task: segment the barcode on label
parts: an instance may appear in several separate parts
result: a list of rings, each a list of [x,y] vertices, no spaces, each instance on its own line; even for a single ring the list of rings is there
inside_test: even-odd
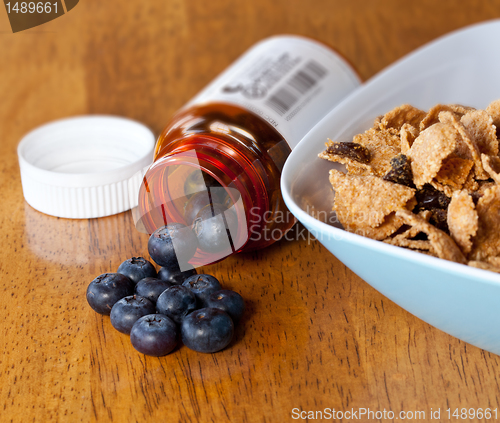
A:
[[[293,106],[297,103],[297,101],[313,87],[327,74],[327,70],[313,59],[307,63],[288,80],[283,87],[278,88],[276,92],[272,94],[266,102],[266,105],[276,111],[280,116],[286,113]]]

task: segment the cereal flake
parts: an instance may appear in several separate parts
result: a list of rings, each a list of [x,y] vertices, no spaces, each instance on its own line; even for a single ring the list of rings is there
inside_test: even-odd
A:
[[[473,242],[472,250],[468,259],[479,261],[485,261],[492,257],[500,257],[500,186],[496,185],[485,190],[483,195],[478,200],[476,207],[478,218],[478,230]]]
[[[448,208],[447,221],[450,234],[465,255],[466,255],[472,250],[472,238],[476,235],[478,228],[478,217],[472,197],[464,190],[454,192],[450,204]]]
[[[420,129],[421,131],[440,121],[438,117],[440,113],[444,111],[453,113],[459,117],[470,111],[475,110],[474,108],[464,106],[455,104],[446,105],[442,104],[439,104],[434,106],[430,109],[427,114],[420,124]]]
[[[490,103],[486,109],[486,111],[491,117],[494,125],[496,126],[497,130],[497,132],[500,127],[500,99]]]
[[[374,175],[379,176],[383,176],[391,169],[390,160],[395,156],[400,153],[400,140],[398,131],[391,128],[388,129],[380,130],[371,129],[362,134],[356,135],[352,141],[363,146],[368,149],[371,158],[369,164]],[[354,168],[360,167],[355,164]]]
[[[438,183],[449,186],[453,189],[461,189],[465,183],[470,172],[475,163],[471,160],[462,158],[455,156],[451,156],[444,160],[440,169],[435,179]]]
[[[414,198],[415,190],[405,186],[385,181],[373,175],[363,176],[357,176],[347,175],[342,172],[332,169],[330,172],[330,181],[335,191],[334,209],[340,222],[345,228],[354,232],[357,228],[368,227],[374,228],[382,224],[386,216],[395,211],[404,208],[409,201]]]
[[[408,104],[404,104],[393,109],[384,115],[380,121],[379,125],[380,129],[394,128],[399,131],[405,123],[415,127],[419,127],[420,123],[424,118],[428,114],[423,111]]]
[[[469,266],[498,273],[500,273],[500,267],[486,262],[472,260],[467,263]]]
[[[447,158],[454,150],[459,139],[459,135],[452,125],[437,123],[421,132],[413,144],[408,154],[411,159],[411,164],[415,185],[420,188],[427,183],[430,183],[440,170],[443,160]]]
[[[474,141],[477,146],[480,153],[491,155],[498,155],[499,149],[499,144],[496,135],[496,128],[490,115],[485,110],[476,110],[467,113],[461,117],[461,121],[470,138]]]
[[[401,128],[400,132],[401,146],[400,144],[401,153],[407,155],[414,141],[419,135],[419,130],[413,126],[409,124],[405,123]]]
[[[455,153],[456,155],[465,159],[473,160],[476,178],[481,179],[489,179],[482,166],[479,149],[474,140],[470,138],[463,124],[458,119],[456,114],[446,111],[439,114],[439,120],[443,123],[451,125],[457,130],[461,137],[457,143]]]
[[[466,263],[466,259],[452,238],[442,231],[438,229],[420,217],[406,210],[397,210],[396,215],[404,219],[405,223],[419,229],[427,235],[438,257],[444,259],[464,264]]]
[[[494,156],[488,156],[482,153],[481,159],[485,170],[492,179],[494,180],[496,184],[500,185],[500,157]]]

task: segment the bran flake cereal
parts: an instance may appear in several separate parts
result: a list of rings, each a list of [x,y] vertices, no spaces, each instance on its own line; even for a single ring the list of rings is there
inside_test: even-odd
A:
[[[410,228],[404,231],[405,232],[400,233],[393,238],[403,239],[407,239],[409,240],[416,237],[420,232],[419,228],[409,227]],[[432,212],[429,210],[423,210],[418,213],[418,215],[426,221],[427,221],[428,223],[432,216]]]
[[[392,128],[377,130],[372,128],[362,134],[356,135],[353,140],[354,143],[359,144],[366,148],[369,151],[370,157],[369,165],[371,170],[368,174],[372,174],[378,176],[383,176],[391,169],[390,160],[391,158],[400,153],[400,146],[401,142],[399,136],[399,132]]]
[[[374,228],[369,226],[358,226],[354,231],[354,233],[373,239],[381,241],[385,239],[394,233],[402,226],[404,222],[401,218],[396,217],[395,212],[388,214],[384,219],[383,223],[378,226]]]
[[[450,203],[448,207],[447,221],[451,237],[453,238],[464,254],[468,254],[472,248],[472,238],[476,235],[478,228],[478,217],[472,197],[464,190],[454,192]]]
[[[473,242],[472,250],[468,258],[473,260],[484,261],[492,257],[500,257],[500,186],[496,185],[485,190],[484,194],[480,197],[476,206],[476,210],[478,215],[478,230]]]
[[[461,117],[461,121],[470,138],[474,141],[478,148],[480,153],[497,156],[499,152],[499,144],[496,135],[496,128],[490,115],[484,110],[476,110],[467,113]]]
[[[474,192],[480,188],[480,186],[479,182],[475,180],[474,176],[474,172],[470,172],[463,186],[463,189],[467,189],[466,190],[471,193]]]
[[[384,129],[393,128],[399,131],[404,124],[408,124],[414,127],[419,127],[421,121],[425,118],[426,114],[425,112],[410,105],[406,104],[395,108],[384,115],[380,121],[379,125],[380,129]]]
[[[488,263],[489,263],[495,266],[500,268],[500,257],[491,257],[489,258],[488,259]]]
[[[423,250],[435,252],[434,248],[429,240],[414,240],[405,238],[398,236],[394,236],[396,237],[388,238],[384,239],[383,242],[393,245],[403,247],[409,248],[415,250]]]
[[[456,115],[461,116],[469,111],[476,110],[473,108],[467,107],[460,105],[454,104],[448,105],[438,104],[430,109],[425,117],[420,124],[420,129],[421,131],[431,126],[439,121],[438,117],[440,113],[444,111],[453,113]]]
[[[485,111],[491,116],[493,123],[496,127],[497,131],[499,130],[500,126],[500,99],[489,104]]]
[[[335,192],[333,208],[340,222],[346,230],[392,245],[478,268],[500,273],[500,158],[499,154],[500,100],[496,100],[484,110],[458,105],[436,105],[426,113],[408,104],[397,107],[376,119],[372,128],[354,137],[351,144],[329,140],[327,149],[318,156],[327,160],[345,164],[348,173],[330,170],[330,182]]]
[[[459,138],[458,132],[450,125],[441,123],[437,123],[422,131],[414,142],[409,152],[414,180],[415,185],[419,188],[426,184],[431,182],[438,173],[444,160],[454,151]]]
[[[494,272],[499,273],[500,273],[500,267],[494,265],[487,262],[475,261],[473,260],[468,262],[468,265],[477,268]]]
[[[413,126],[406,123],[402,125],[400,132],[401,143],[400,147],[401,153],[407,155],[414,141],[419,134],[419,130]]]
[[[485,170],[489,175],[496,183],[496,184],[500,185],[500,157],[496,156],[488,156],[482,153],[481,159]]]
[[[455,154],[465,159],[469,159],[474,161],[474,170],[477,178],[480,179],[489,179],[488,178],[482,166],[479,149],[475,141],[471,139],[462,123],[458,120],[457,115],[451,112],[441,112],[439,115],[439,120],[443,123],[451,125],[457,130],[461,137],[456,146]]]
[[[429,184],[437,190],[442,192],[447,196],[451,198],[451,197],[453,193],[453,189],[450,187],[446,185],[442,184],[435,179],[429,183]]]
[[[443,259],[460,263],[466,263],[466,259],[452,238],[442,231],[434,227],[434,226],[417,215],[405,210],[400,210],[396,212],[396,216],[403,218],[406,224],[419,229],[427,235],[429,240],[437,254],[438,257]]]
[[[443,161],[440,169],[435,178],[440,184],[449,186],[452,189],[461,189],[465,183],[474,164],[472,160],[465,159],[455,156],[451,156]]]
[[[374,228],[382,224],[386,216],[395,211],[404,208],[409,201],[415,197],[415,190],[405,186],[385,181],[373,175],[361,176],[353,175],[347,175],[337,170],[332,169],[330,172],[330,181],[335,191],[336,199],[334,203],[334,208],[341,224],[345,227],[349,227],[356,229],[366,227],[370,227]]]

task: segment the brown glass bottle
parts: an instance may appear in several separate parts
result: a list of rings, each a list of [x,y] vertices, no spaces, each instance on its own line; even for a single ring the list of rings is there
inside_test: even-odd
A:
[[[285,161],[291,151],[289,145],[273,127],[258,116],[238,106],[220,103],[213,103],[189,108],[177,114],[159,136],[155,152],[155,162],[146,175],[140,196],[140,207],[143,225],[149,233],[166,223],[179,222],[190,225],[183,212],[190,197],[185,188],[185,182],[193,172],[202,172],[206,175],[205,180],[215,179],[227,196],[226,206],[237,213],[238,226],[231,233],[231,251],[217,252],[224,257],[234,252],[249,251],[267,246],[280,239],[293,225],[295,220],[284,204],[280,190],[280,175]],[[209,254],[199,251],[192,264],[208,263],[223,257],[213,258]]]

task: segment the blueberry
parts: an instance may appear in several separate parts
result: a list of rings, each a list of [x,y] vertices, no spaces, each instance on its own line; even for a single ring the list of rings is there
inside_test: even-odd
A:
[[[215,308],[202,308],[191,313],[182,321],[181,328],[181,334],[183,343],[189,348],[196,351],[206,353],[212,353],[223,349],[231,342],[234,332],[234,325],[232,320],[226,312]]]
[[[136,294],[146,298],[155,303],[161,293],[172,285],[170,282],[156,278],[144,278],[137,283],[135,287],[135,292]]]
[[[240,294],[234,291],[230,290],[220,290],[209,295],[204,304],[207,307],[215,308],[219,309],[228,313],[231,318],[235,324],[239,321],[244,311],[245,307],[244,301]]]
[[[134,290],[134,282],[127,277],[119,273],[106,273],[99,276],[92,281],[87,288],[86,297],[88,302],[92,309],[98,313],[105,315],[109,315],[114,304],[122,298],[133,294]]]
[[[130,335],[132,344],[135,349],[144,354],[152,356],[162,356],[167,354],[173,350],[177,344],[178,340],[178,332],[177,325],[167,316],[159,314],[151,314],[142,317],[136,321],[131,330]]]
[[[194,275],[188,278],[183,282],[183,286],[189,288],[198,300],[202,305],[211,293],[221,290],[222,288],[218,280],[214,277],[210,275],[206,274],[200,274],[198,275]]]
[[[209,195],[207,191],[201,191],[191,196],[187,202],[184,208],[184,217],[187,224],[191,225],[199,211],[206,206],[211,204]]]
[[[179,268],[181,264],[185,265],[194,255],[198,246],[196,236],[190,228],[180,223],[172,223],[156,230],[150,237],[148,244],[148,250],[151,257],[158,265],[171,268]]]
[[[157,277],[157,273],[155,268],[150,262],[145,259],[141,257],[134,257],[127,260],[120,264],[116,273],[120,273],[126,276],[134,282],[136,283],[140,280],[149,277]]]
[[[158,298],[156,305],[157,312],[167,316],[177,323],[181,323],[184,317],[193,311],[197,309],[197,300],[193,293],[187,288],[183,286],[173,286],[166,289]]]
[[[207,188],[218,188],[222,186],[217,180],[207,173],[199,170],[194,170],[186,179],[184,185],[184,193],[188,198],[195,193],[202,191],[207,191]]]
[[[197,274],[196,268],[190,269],[182,272],[178,269],[172,270],[171,268],[163,267],[158,271],[158,277],[163,280],[169,282],[173,285],[180,285],[189,277]]]
[[[148,299],[137,295],[131,295],[123,298],[114,304],[110,314],[110,318],[112,326],[119,331],[126,334],[130,334],[132,327],[137,320],[143,316],[155,313],[155,304]]]
[[[225,251],[231,252],[231,241],[232,243],[231,233],[235,234],[238,228],[238,224],[236,216],[234,212],[226,210],[225,206],[219,204],[207,205],[199,211],[193,223],[193,229],[198,239],[199,248],[205,252],[214,253],[219,253]]]

